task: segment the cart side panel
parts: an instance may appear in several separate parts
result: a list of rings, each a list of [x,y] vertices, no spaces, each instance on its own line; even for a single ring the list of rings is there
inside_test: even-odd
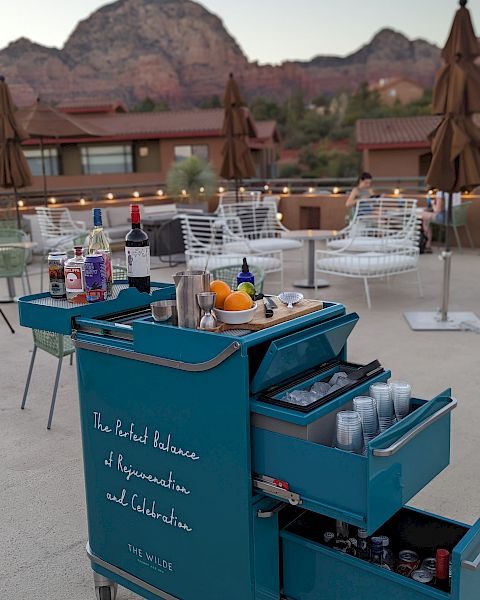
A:
[[[249,422],[247,359],[238,351],[215,368],[202,372],[188,372],[82,348],[77,352],[90,547],[94,555],[141,580],[182,600],[205,598],[212,600],[253,600],[253,582],[251,554],[252,535]],[[203,362],[208,349],[202,348],[203,336],[195,362]],[[79,334],[79,340],[88,341],[91,337]]]

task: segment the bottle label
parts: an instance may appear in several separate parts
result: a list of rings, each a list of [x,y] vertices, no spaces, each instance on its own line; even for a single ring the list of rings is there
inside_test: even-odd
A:
[[[75,267],[65,267],[65,274],[66,292],[80,292],[84,291],[84,286],[82,270],[80,267]]]
[[[150,246],[146,246],[142,247],[125,247],[126,256],[127,272],[128,277],[146,277],[150,276]]]

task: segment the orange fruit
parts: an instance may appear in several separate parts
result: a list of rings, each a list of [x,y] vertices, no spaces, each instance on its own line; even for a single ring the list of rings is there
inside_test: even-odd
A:
[[[230,294],[225,300],[224,305],[224,310],[231,311],[235,311],[246,310],[252,308],[253,302],[250,296],[244,292],[240,291],[235,291]]]
[[[210,291],[216,293],[216,297],[215,306],[216,308],[223,309],[225,300],[232,292],[231,288],[224,281],[218,280],[213,280],[210,285]]]

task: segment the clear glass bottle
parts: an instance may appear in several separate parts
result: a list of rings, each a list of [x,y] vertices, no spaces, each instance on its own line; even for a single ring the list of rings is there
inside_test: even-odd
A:
[[[360,560],[370,561],[370,546],[368,532],[366,529],[359,528],[357,534],[357,556]]]
[[[390,540],[388,536],[378,536],[382,539],[383,547],[383,561],[386,566],[393,570],[395,563],[395,557],[393,553],[390,548]]]
[[[371,558],[370,562],[377,565],[382,566],[384,565],[383,556],[383,540],[379,537],[371,537]]]
[[[83,250],[81,246],[74,246],[74,257],[66,261],[64,266],[66,294],[67,300],[72,303],[86,303],[85,284],[84,275],[85,267],[83,254]]]
[[[93,228],[88,236],[87,245],[87,254],[101,254],[104,258],[107,283],[107,296],[111,296],[113,284],[111,255],[110,246],[108,239],[103,228],[101,208],[93,208]]]

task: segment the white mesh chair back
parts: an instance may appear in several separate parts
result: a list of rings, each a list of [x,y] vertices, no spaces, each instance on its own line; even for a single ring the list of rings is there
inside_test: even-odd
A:
[[[248,191],[242,192],[228,191],[221,194],[219,198],[219,206],[231,204],[236,204],[246,202],[258,201],[261,200],[262,193],[259,191]]]
[[[85,230],[85,229],[73,220],[69,209],[64,208],[36,207],[36,214],[43,242],[47,246],[55,246],[72,239]]]
[[[218,215],[226,219],[235,219],[240,226],[239,230],[231,229],[235,234],[250,239],[259,239],[280,236],[282,231],[281,225],[277,217],[277,207],[275,201],[271,199],[262,200],[232,204],[224,204],[219,206]]]

